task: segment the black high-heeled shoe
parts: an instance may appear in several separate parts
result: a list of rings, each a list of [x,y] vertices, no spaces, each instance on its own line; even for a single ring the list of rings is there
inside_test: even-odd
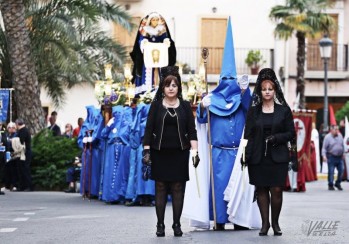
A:
[[[184,234],[183,233],[181,229],[181,225],[178,223],[174,223],[172,226],[174,232],[174,236],[176,237],[180,237]]]
[[[274,233],[274,235],[277,236],[281,236],[282,234],[282,232],[279,226],[280,225],[274,225],[272,226]]]
[[[264,236],[268,235],[269,227],[270,229],[270,224],[269,224],[265,227],[262,226],[262,227],[259,233],[259,236]]]
[[[158,223],[157,225],[157,229],[156,233],[157,237],[164,237],[165,235],[165,225],[162,223]]]

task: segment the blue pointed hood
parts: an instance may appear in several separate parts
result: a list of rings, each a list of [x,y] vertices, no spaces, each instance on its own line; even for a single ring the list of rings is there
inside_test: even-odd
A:
[[[239,107],[241,100],[241,90],[237,82],[237,77],[235,59],[235,55],[232,30],[230,16],[228,20],[226,39],[225,42],[221,72],[220,79],[218,86],[212,91],[210,111],[220,116],[226,116],[231,114]]]
[[[231,22],[231,20],[229,16],[228,21],[226,35],[224,50],[223,55],[222,66],[221,70],[220,79],[224,78],[237,78],[236,66],[235,59],[235,54],[232,29]]]

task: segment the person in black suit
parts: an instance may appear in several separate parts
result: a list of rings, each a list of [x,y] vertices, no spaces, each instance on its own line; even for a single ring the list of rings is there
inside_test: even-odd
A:
[[[29,130],[26,126],[23,120],[23,119],[18,118],[15,122],[17,127],[17,136],[19,137],[21,145],[25,145],[25,160],[20,159],[18,165],[19,165],[20,183],[20,191],[31,191],[33,190],[30,165],[31,165],[32,156],[31,143],[31,135]]]
[[[165,236],[165,231],[164,218],[166,206],[168,190],[170,190],[172,195],[173,221],[172,227],[174,232],[174,236],[179,237],[183,234],[180,223],[180,218],[182,213],[186,181],[189,181],[189,161],[190,149],[192,149],[193,162],[193,166],[197,168],[199,161],[199,157],[197,153],[198,146],[197,141],[197,135],[193,113],[189,102],[182,99],[182,91],[181,82],[177,66],[169,66],[161,68],[161,73],[162,79],[156,95],[150,107],[145,130],[143,144],[143,163],[147,165],[151,165],[151,179],[155,180],[155,204],[157,219],[157,229],[156,234],[159,238]]]
[[[247,165],[251,184],[256,186],[256,191],[257,201],[262,220],[262,227],[259,236],[266,236],[270,227],[269,216],[269,206],[271,206],[271,221],[274,235],[282,235],[278,222],[282,204],[282,193],[286,180],[290,158],[288,142],[295,142],[295,131],[292,112],[284,97],[279,83],[273,70],[269,68],[265,68],[260,71],[256,82],[256,86],[252,97],[252,101],[247,116],[244,135],[244,139],[248,140],[245,151],[245,161],[241,162]]]
[[[47,128],[52,131],[52,135],[55,136],[61,136],[61,131],[60,127],[56,124],[56,116],[52,116],[49,118],[50,126]]]

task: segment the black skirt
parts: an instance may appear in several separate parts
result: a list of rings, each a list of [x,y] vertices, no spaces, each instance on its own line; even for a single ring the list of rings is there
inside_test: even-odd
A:
[[[159,150],[151,149],[151,163],[152,161],[151,170],[151,179],[158,181],[189,181],[189,150],[173,149],[163,149]]]
[[[249,165],[248,168],[249,176],[250,180],[250,184],[257,186],[270,187],[281,187],[285,186],[286,182],[286,179],[288,171],[288,163],[276,163],[271,160],[271,158],[267,157],[263,157],[263,158],[260,164],[253,165]]]

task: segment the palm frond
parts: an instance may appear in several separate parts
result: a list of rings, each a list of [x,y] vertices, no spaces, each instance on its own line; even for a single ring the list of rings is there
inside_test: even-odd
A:
[[[100,30],[100,21],[115,22],[130,31],[134,27],[131,23],[131,16],[126,13],[121,7],[103,0],[57,0],[53,1],[35,0],[26,0],[26,15],[27,21],[30,31],[32,54],[34,58],[39,82],[42,86],[46,88],[54,104],[58,106],[64,102],[65,94],[65,89],[85,82],[91,83],[100,78],[100,73],[103,69],[104,63],[112,63],[116,70],[121,70],[126,56],[126,50],[122,45],[111,39],[110,34]]]

